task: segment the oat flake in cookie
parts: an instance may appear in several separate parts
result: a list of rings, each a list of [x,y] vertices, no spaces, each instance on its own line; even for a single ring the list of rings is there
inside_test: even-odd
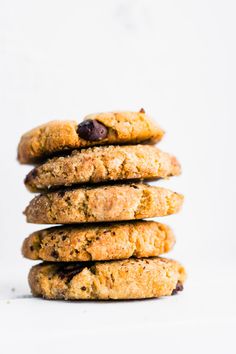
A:
[[[146,142],[153,144],[159,141],[164,136],[164,131],[147,116],[143,109],[139,112],[111,112],[94,114],[86,116],[80,125],[77,121],[67,120],[65,121],[61,120],[52,121],[33,129],[23,135],[18,146],[18,160],[22,163],[32,163],[51,155],[67,150],[98,145],[131,144]]]

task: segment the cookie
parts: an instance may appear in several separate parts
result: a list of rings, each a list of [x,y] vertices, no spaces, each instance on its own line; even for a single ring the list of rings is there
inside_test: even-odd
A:
[[[75,184],[88,183],[94,183],[119,180],[142,179],[151,179],[164,178],[180,174],[181,170],[180,164],[175,157],[167,153],[161,151],[154,146],[146,145],[135,145],[131,146],[108,146],[96,147],[73,151],[71,155],[64,157],[56,157],[33,169],[27,176],[25,180],[25,184],[30,191],[34,192],[60,186],[70,186]]]
[[[183,285],[186,276],[184,268],[176,261],[156,257],[158,258],[152,258],[132,259],[106,262],[70,263],[42,263],[31,268],[29,275],[29,284],[33,295],[43,297],[47,299],[84,300],[100,299],[105,300],[112,299],[116,300],[121,299],[136,299],[160,297],[174,294],[183,289]]]
[[[52,121],[36,128],[28,132],[23,135],[18,146],[18,160],[22,163],[31,163],[43,158],[64,150],[86,147],[90,147],[96,145],[125,144],[133,144],[141,142],[145,142],[154,143],[160,140],[165,132],[147,116],[142,108],[139,112],[113,112],[93,114],[85,117],[83,122],[79,124],[75,121]]]
[[[40,195],[35,197],[29,204],[24,213],[29,223],[50,224],[63,224],[89,222],[118,221],[164,216],[178,212],[183,202],[183,196],[164,188],[151,186],[145,184],[138,183],[134,184],[111,185],[87,188],[81,188],[69,190],[63,190]]]
[[[93,261],[123,259],[133,257],[139,258],[157,256],[171,250],[175,243],[175,238],[171,229],[166,225],[151,221],[138,221],[136,222],[117,223],[83,226],[64,226],[51,228],[34,232],[24,241],[22,248],[22,252],[25,257],[34,260],[54,261],[61,262],[84,261]]]

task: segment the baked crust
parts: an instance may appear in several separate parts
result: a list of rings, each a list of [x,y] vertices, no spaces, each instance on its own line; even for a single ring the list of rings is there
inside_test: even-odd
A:
[[[70,264],[66,263],[42,263],[33,267],[30,271],[29,276],[29,284],[33,295],[43,297],[47,299],[82,300],[87,300],[98,299],[105,300],[112,299],[116,300],[121,299],[136,299],[160,297],[175,294],[178,290],[182,290],[182,284],[184,283],[186,276],[185,270],[181,264],[176,261],[157,257],[158,258],[150,258],[134,259],[106,262],[74,263]]]
[[[29,223],[50,224],[64,224],[90,222],[119,221],[165,216],[176,213],[180,210],[183,202],[183,196],[170,190],[164,188],[152,186],[140,183],[132,183],[134,184],[111,185],[89,188],[81,188],[69,190],[63,190],[39,195],[34,198],[26,208],[24,213]]]
[[[84,225],[62,226],[36,231],[24,240],[22,250],[24,257],[34,260],[39,260],[59,262],[90,261],[95,261],[121,259],[133,257],[139,258],[146,257],[158,256],[171,250],[175,243],[175,238],[172,231],[167,225],[151,221],[136,221],[134,222]]]
[[[179,163],[173,155],[163,152],[154,146],[146,145],[135,145],[131,146],[108,146],[96,147],[73,151],[69,156],[61,157],[56,157],[33,169],[27,176],[25,180],[25,184],[30,191],[35,192],[62,186],[71,186],[76,184],[89,183],[95,183],[122,180],[149,179],[166,178],[172,176],[178,176],[181,172],[181,168]]]
[[[18,146],[18,160],[22,163],[33,163],[38,160],[65,150],[71,150],[76,148],[89,147],[97,145],[130,144],[134,144],[147,141],[152,144],[158,142],[164,136],[164,131],[147,116],[143,110],[139,112],[112,112],[93,114],[85,117],[84,121],[96,120],[104,126],[107,131],[107,137],[93,141],[82,138],[78,133],[78,122],[71,120],[57,120],[49,122],[33,129],[22,136]]]

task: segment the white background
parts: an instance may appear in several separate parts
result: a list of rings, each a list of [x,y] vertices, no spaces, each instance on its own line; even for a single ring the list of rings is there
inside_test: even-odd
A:
[[[233,0],[164,1],[158,0],[83,0],[72,1],[40,0],[0,0],[0,156],[1,160],[0,235],[0,321],[1,351],[5,353],[87,352],[119,353],[126,352],[205,353],[235,353],[234,337],[236,322],[235,292],[236,288],[235,181],[236,82],[235,17],[236,6]],[[184,292],[179,296],[158,300],[101,303],[97,302],[51,302],[32,298],[27,284],[27,273],[33,263],[22,258],[20,252],[22,241],[30,232],[42,226],[27,225],[22,212],[32,196],[26,191],[22,182],[30,167],[17,165],[16,148],[21,134],[37,125],[53,119],[75,119],[79,121],[88,113],[118,109],[139,110],[143,106],[167,132],[159,147],[177,155],[183,166],[183,176],[158,183],[186,194],[184,209],[180,214],[162,219],[174,228],[178,242],[170,256],[179,260],[187,267],[188,279]]]

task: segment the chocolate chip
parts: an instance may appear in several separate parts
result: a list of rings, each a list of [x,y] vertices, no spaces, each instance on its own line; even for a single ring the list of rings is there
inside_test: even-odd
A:
[[[77,131],[79,136],[84,139],[90,141],[94,141],[101,140],[106,138],[108,134],[108,129],[101,123],[96,120],[86,120],[78,125],[78,129]]]
[[[38,173],[36,168],[35,168],[29,172],[25,178],[24,182],[25,184],[30,183],[33,179],[37,177]]]
[[[54,249],[51,253],[51,256],[56,259],[59,257],[59,253],[55,250]]]
[[[174,288],[171,295],[174,295],[178,293],[178,292],[183,290],[184,288],[183,289],[183,285],[179,280],[176,285],[176,286],[175,290]]]
[[[63,191],[59,191],[58,193],[58,196],[63,197],[65,196],[65,191],[61,190]]]
[[[70,281],[76,274],[80,273],[83,269],[87,267],[90,268],[95,263],[89,262],[84,262],[83,264],[79,263],[72,263],[68,265],[66,264],[60,263],[59,266],[57,274],[62,279],[66,279],[66,282],[70,282]]]
[[[65,235],[64,236],[63,234],[62,239],[64,242],[67,238],[67,236]]]
[[[73,265],[63,266],[65,265],[60,266],[60,267],[58,271],[58,275],[61,279],[68,278],[66,279],[70,280],[74,277],[73,276],[81,272],[84,267],[82,265],[78,264],[79,265]]]
[[[91,267],[90,268],[90,272],[95,275],[96,275],[96,268],[97,267],[93,266]]]
[[[145,113],[145,111],[142,107],[139,112],[141,113]]]
[[[84,287],[83,285],[81,288],[82,291],[85,291],[86,289],[85,285]]]
[[[30,249],[30,251],[33,252],[34,250],[34,248],[31,244]]]

